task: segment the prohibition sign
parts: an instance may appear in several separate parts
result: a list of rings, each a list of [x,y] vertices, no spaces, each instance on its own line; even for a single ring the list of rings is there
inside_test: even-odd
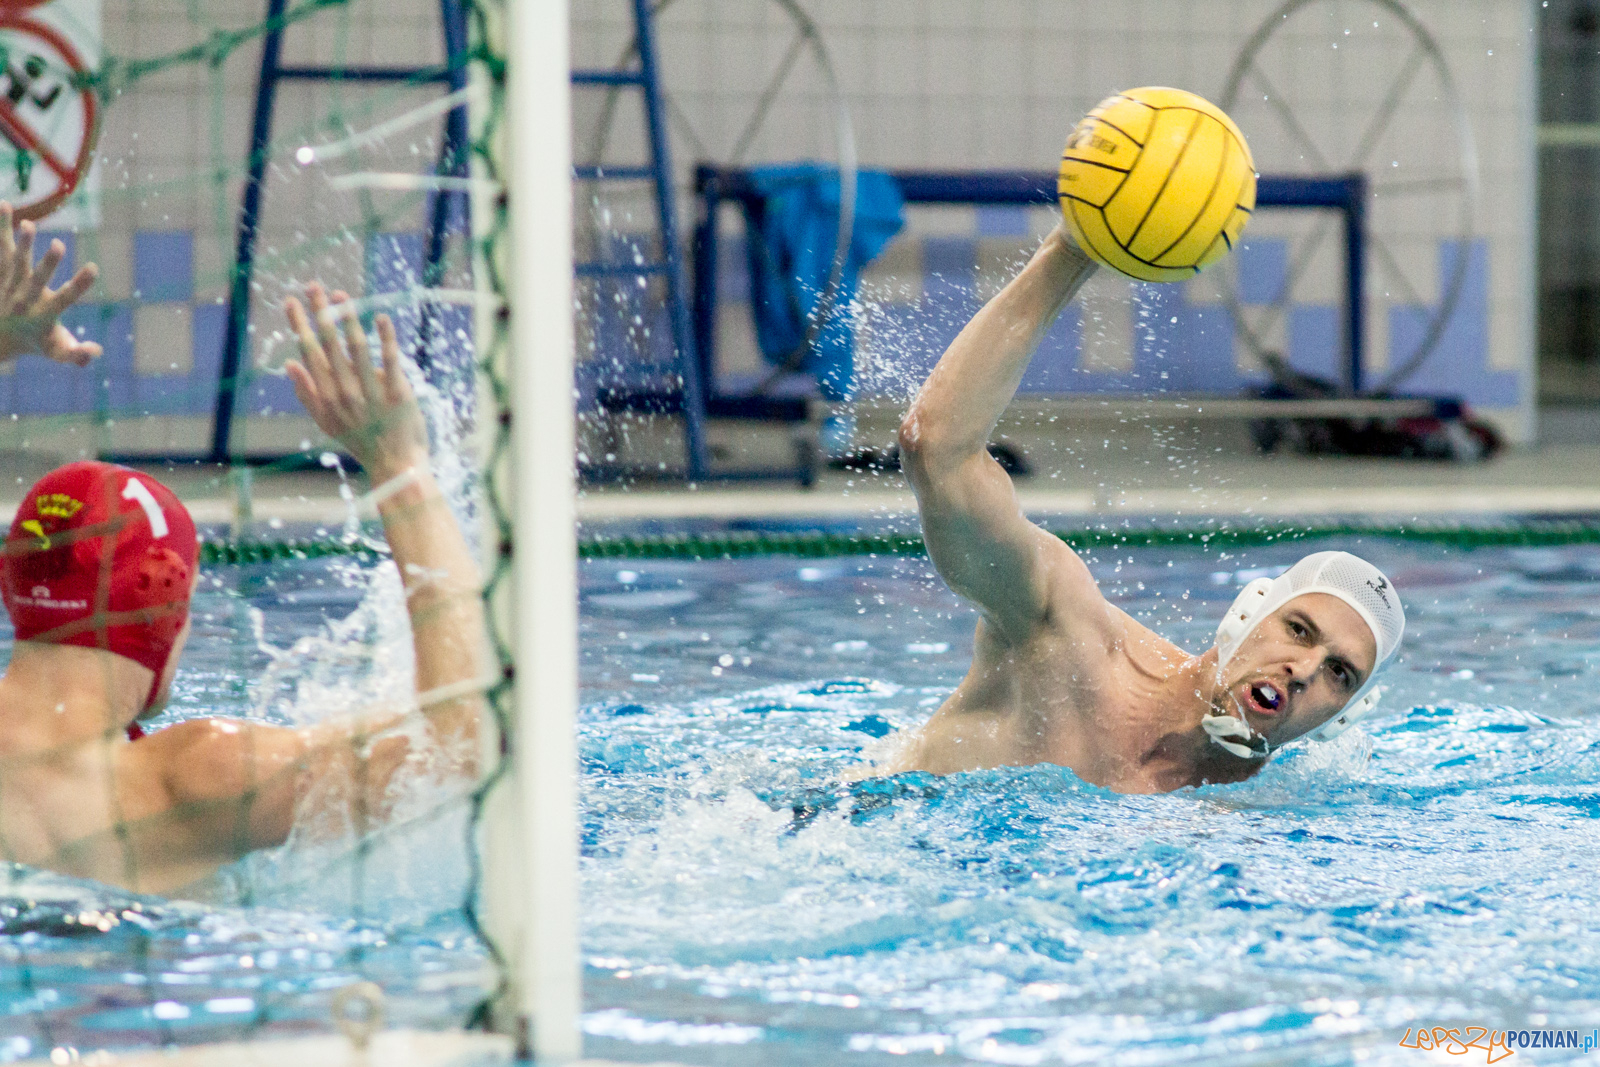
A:
[[[72,193],[89,169],[98,129],[96,99],[92,88],[83,83],[86,67],[74,46],[56,28],[11,9],[0,8],[0,123],[0,137],[9,142],[16,152],[16,165],[8,168],[0,158],[0,196],[12,202],[17,219],[38,219],[51,213]]]

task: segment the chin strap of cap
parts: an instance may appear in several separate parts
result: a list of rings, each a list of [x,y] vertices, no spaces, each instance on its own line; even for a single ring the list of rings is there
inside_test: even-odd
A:
[[[1243,718],[1230,715],[1208,715],[1203,718],[1201,724],[1211,741],[1237,757],[1244,759],[1265,759],[1270,753],[1270,745],[1265,737],[1256,733]]]
[[[1371,714],[1378,704],[1384,691],[1382,687],[1375,686],[1370,683],[1364,692],[1360,693],[1336,716],[1321,726],[1307,734],[1310,739],[1318,741],[1330,741],[1337,737],[1358,721]]]
[[[1258,578],[1245,585],[1225,614],[1218,628],[1217,641],[1218,652],[1217,681],[1222,684],[1225,665],[1249,631],[1256,615],[1272,590],[1272,579]],[[1232,754],[1243,759],[1265,759],[1271,749],[1265,737],[1256,733],[1245,719],[1242,710],[1238,715],[1216,714],[1205,716],[1200,723],[1212,742]]]

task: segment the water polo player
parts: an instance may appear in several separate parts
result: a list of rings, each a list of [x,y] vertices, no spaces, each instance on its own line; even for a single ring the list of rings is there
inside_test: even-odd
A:
[[[901,425],[899,448],[916,494],[930,557],[950,587],[980,608],[972,668],[955,691],[923,726],[906,734],[877,773],[919,770],[938,773],[1052,761],[1092,783],[1122,792],[1159,792],[1210,782],[1240,781],[1258,772],[1273,749],[1303,735],[1330,738],[1373,709],[1375,673],[1396,653],[1405,620],[1395,589],[1378,569],[1347,553],[1315,553],[1275,580],[1254,582],[1243,591],[1219,627],[1217,644],[1199,656],[1189,655],[1105,600],[1084,562],[1067,545],[1023,517],[1009,478],[985,447],[1044,333],[1096,266],[1058,226],[1016,278],[978,312],[941,357]]]
[[[137,722],[162,706],[189,629],[189,602],[199,573],[196,529],[184,505],[155,478],[127,468],[93,461],[69,464],[47,475],[22,499],[0,557],[0,592],[17,633],[10,662],[0,682],[0,858],[151,892],[171,892],[194,883],[250,850],[281,844],[291,831],[297,803],[312,782],[340,774],[356,829],[383,816],[393,773],[415,754],[419,736],[465,777],[474,774],[485,650],[477,568],[430,470],[425,426],[403,371],[393,326],[379,315],[382,367],[373,366],[359,321],[339,308],[346,298],[313,286],[307,294],[315,325],[297,300],[287,301],[288,316],[301,346],[301,361],[288,365],[297,393],[317,424],[360,462],[375,486],[372,496],[405,586],[414,647],[416,704],[299,729],[235,720],[197,718],[143,736]],[[432,731],[390,731],[419,705]]]

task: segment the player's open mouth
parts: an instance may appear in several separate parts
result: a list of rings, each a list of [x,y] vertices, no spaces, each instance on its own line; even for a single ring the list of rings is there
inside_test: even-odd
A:
[[[1244,686],[1244,698],[1242,702],[1248,710],[1264,716],[1275,716],[1284,703],[1284,694],[1270,682],[1258,682]]]

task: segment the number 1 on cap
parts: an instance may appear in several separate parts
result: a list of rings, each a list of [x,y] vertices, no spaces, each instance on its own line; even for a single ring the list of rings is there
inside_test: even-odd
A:
[[[136,501],[146,514],[152,530],[153,537],[157,539],[167,536],[169,529],[166,519],[158,503],[148,488],[136,478],[129,478],[121,494],[122,499]]]

